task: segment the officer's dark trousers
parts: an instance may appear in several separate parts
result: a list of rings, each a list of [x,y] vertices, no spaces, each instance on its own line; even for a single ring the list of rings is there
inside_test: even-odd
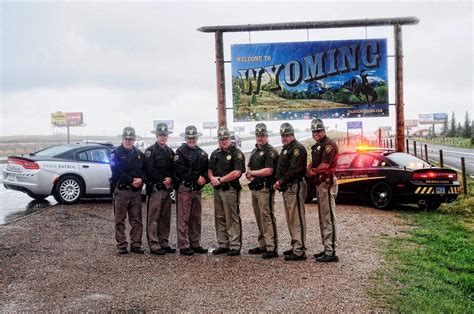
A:
[[[201,216],[202,212],[201,195],[201,191],[193,191],[189,188],[181,184],[178,189],[177,202],[177,212],[176,216],[177,224],[178,247],[181,249],[190,247],[195,248],[200,246],[201,234]]]
[[[153,191],[148,198],[147,207],[147,239],[150,250],[157,250],[161,247],[169,247],[169,239],[171,219],[171,199],[169,190],[159,190],[157,191]]]
[[[130,232],[130,248],[141,247],[142,241],[143,226],[142,224],[141,191],[119,190],[115,189],[113,196],[115,223],[115,235],[117,243],[117,248],[127,248],[128,244],[126,239],[125,230],[125,220],[128,213],[129,223],[131,227]]]

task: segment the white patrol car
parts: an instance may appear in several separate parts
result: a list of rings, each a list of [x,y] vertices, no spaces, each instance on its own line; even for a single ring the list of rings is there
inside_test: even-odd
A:
[[[83,197],[110,196],[109,181],[111,174],[109,163],[109,156],[115,147],[111,144],[87,143],[79,143],[54,146],[28,155],[14,156],[8,157],[8,164],[3,173],[3,184],[6,189],[17,190],[25,193],[34,199],[43,199],[52,194],[60,204],[70,204],[78,202]]]

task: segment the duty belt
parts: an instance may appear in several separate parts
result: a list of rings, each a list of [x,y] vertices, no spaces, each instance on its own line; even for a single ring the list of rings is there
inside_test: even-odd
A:
[[[128,184],[120,184],[120,182],[117,186],[117,189],[120,190],[129,190],[134,192],[139,191],[141,190],[141,186],[138,188]]]

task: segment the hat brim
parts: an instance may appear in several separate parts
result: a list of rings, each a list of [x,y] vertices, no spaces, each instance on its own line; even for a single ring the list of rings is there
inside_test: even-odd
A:
[[[164,134],[162,135],[168,135],[174,133],[171,131],[160,131],[152,130],[151,133],[160,135]]]
[[[123,139],[131,139],[136,140],[136,136],[122,136]]]
[[[186,138],[193,138],[202,136],[202,133],[201,132],[197,132],[197,134],[189,135],[188,135],[185,133],[181,133],[180,136]]]

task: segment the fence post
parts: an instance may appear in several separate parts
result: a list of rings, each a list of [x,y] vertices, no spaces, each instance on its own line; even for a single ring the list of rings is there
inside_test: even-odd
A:
[[[393,140],[394,139],[390,138],[390,148],[393,148]]]
[[[439,150],[439,154],[440,166],[442,168],[444,167],[443,158],[443,151],[441,150]]]
[[[415,156],[417,156],[417,150],[416,141],[413,141],[414,153]]]
[[[463,193],[466,197],[468,193],[467,188],[466,172],[465,167],[465,158],[463,157],[461,157],[462,176],[463,185],[463,189],[464,191]]]
[[[406,151],[408,155],[409,153],[409,141],[410,140],[406,139]]]
[[[427,144],[424,144],[425,159],[427,162],[428,160],[428,155]]]

